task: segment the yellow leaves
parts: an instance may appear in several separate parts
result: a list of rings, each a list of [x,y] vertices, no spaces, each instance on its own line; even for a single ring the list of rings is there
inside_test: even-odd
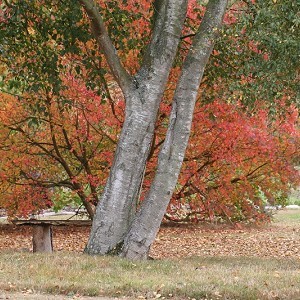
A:
[[[34,36],[35,34],[36,33],[34,28],[33,27],[29,27],[27,30],[30,35]]]
[[[23,288],[21,292],[23,293],[21,294],[33,294],[33,290],[29,288],[25,288],[24,289]]]
[[[7,72],[7,69],[5,65],[0,63],[0,76],[1,76]]]
[[[87,45],[85,46],[89,49],[94,49],[95,48],[95,44],[92,40],[88,40],[85,45]]]
[[[154,292],[153,291],[153,295],[155,299],[157,299],[161,298],[162,295],[160,293]]]
[[[279,272],[277,271],[275,271],[273,275],[274,277],[279,278],[281,277]]]

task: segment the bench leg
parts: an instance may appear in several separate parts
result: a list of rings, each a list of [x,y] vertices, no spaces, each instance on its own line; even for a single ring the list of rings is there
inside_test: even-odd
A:
[[[51,225],[36,225],[38,226],[33,226],[33,252],[45,252],[49,253],[53,252],[52,239],[52,230]]]

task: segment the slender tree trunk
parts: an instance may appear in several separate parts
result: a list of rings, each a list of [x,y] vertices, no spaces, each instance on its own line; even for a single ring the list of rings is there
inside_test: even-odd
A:
[[[103,194],[99,202],[94,218],[90,237],[85,251],[90,254],[119,253],[136,211],[136,203],[142,178],[154,133],[154,127],[160,102],[162,97],[177,49],[186,12],[187,0],[155,0],[159,11],[155,18],[155,25],[150,43],[140,70],[133,78],[128,79],[116,58],[111,53],[112,47],[107,41],[106,33],[100,16],[91,0],[80,0],[90,17],[94,33],[101,47],[104,43],[104,51],[113,73],[124,93],[126,102],[125,120],[117,147],[113,165]]]
[[[165,141],[159,155],[159,160],[155,178],[151,186],[148,196],[144,201],[131,226],[130,230],[125,239],[121,255],[127,258],[134,259],[147,259],[149,249],[154,240],[176,184],[187,146],[191,127],[194,108],[198,90],[206,64],[211,53],[215,39],[220,28],[227,4],[227,0],[211,0],[208,5],[206,13],[199,30],[194,39],[192,47],[184,63],[177,87],[174,96],[170,121]]]

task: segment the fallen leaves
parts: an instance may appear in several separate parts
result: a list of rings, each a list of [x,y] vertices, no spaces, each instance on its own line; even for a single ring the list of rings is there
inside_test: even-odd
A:
[[[189,225],[174,227],[162,227],[150,252],[150,256],[157,259],[166,258],[175,258],[195,256],[224,256],[269,257],[296,257],[300,259],[300,225],[297,227],[275,225],[259,228],[231,229],[219,227],[212,227],[197,225]],[[61,251],[82,252],[86,244],[89,235],[90,227],[57,226],[53,228],[53,242],[55,251]],[[12,249],[19,251],[32,251],[32,232],[30,227],[16,227],[12,225],[0,225],[0,251]],[[199,265],[199,270],[204,269]]]
[[[151,255],[156,258],[165,257],[170,257],[175,258],[191,256],[237,256],[280,257],[300,257],[300,235],[292,234],[293,228],[283,226],[279,227],[271,226],[260,228],[249,228],[241,230],[219,228],[215,229],[205,228],[198,226],[184,228],[180,227],[164,228],[161,229],[157,239],[152,248]]]

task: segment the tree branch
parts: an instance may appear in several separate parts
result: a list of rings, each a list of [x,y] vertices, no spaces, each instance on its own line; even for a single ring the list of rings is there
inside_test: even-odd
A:
[[[187,0],[155,0],[153,5],[154,7],[154,27],[151,40],[147,50],[144,56],[142,65],[140,70],[146,69],[160,67],[162,60],[166,58],[166,57],[171,58],[171,65],[173,61],[171,57],[175,55],[178,43],[180,38],[183,22],[185,18],[186,14],[187,4]]]
[[[131,76],[129,74],[122,65],[118,56],[115,48],[109,36],[104,23],[102,17],[96,4],[93,0],[78,0],[86,12],[90,20],[93,35],[96,39],[98,44],[103,52],[107,61],[111,71],[115,79],[118,83],[124,94],[127,95],[130,91],[130,87],[132,84]]]

